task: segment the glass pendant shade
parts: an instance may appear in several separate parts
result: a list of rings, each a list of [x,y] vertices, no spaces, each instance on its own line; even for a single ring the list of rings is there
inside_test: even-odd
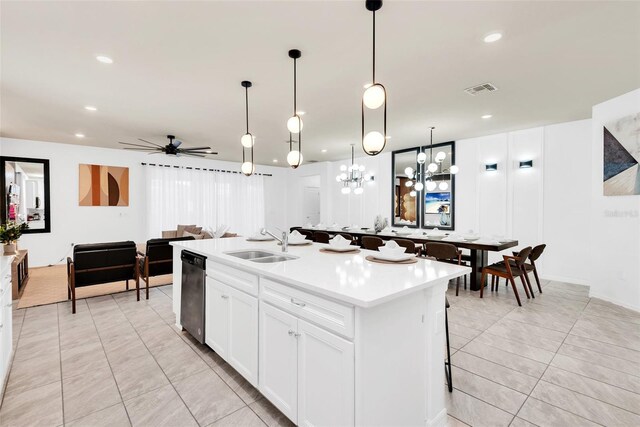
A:
[[[290,166],[292,166],[296,167],[303,162],[303,155],[299,151],[295,150],[288,152],[287,159],[287,161]]]
[[[341,173],[340,176],[341,180],[346,180],[348,177],[349,176],[345,173]]]
[[[344,172],[345,171],[347,170],[347,166],[345,165],[341,165],[340,167],[340,171]]]
[[[438,165],[435,163],[430,163],[427,168],[429,172],[435,173],[438,169]]]
[[[411,197],[416,197],[416,193],[417,195],[416,191],[411,191],[410,194]]]
[[[351,188],[349,187],[343,187],[341,191],[343,195],[344,194],[349,194],[351,192]]]
[[[410,167],[406,167],[404,171],[406,176],[411,178],[412,177],[414,172],[412,168]]]
[[[424,185],[420,182],[416,182],[415,186],[414,187],[415,190],[418,191],[422,191],[424,187]]]
[[[384,136],[380,132],[372,131],[365,135],[363,142],[364,149],[369,153],[378,153],[384,148],[385,142]]]
[[[365,106],[370,109],[375,109],[379,108],[384,104],[385,100],[385,92],[383,88],[380,84],[374,84],[365,90],[363,97],[363,101]]]
[[[447,182],[443,181],[444,182],[440,182],[439,186],[438,186],[440,190],[447,190],[449,188],[449,184]]]
[[[354,189],[354,194],[358,195],[363,193],[363,189],[362,187],[358,187]]]
[[[437,153],[435,158],[437,162],[442,162],[446,157],[446,153],[442,151],[441,151]]]
[[[254,173],[255,171],[255,165],[251,162],[244,162],[241,167],[241,169],[242,173],[246,175],[250,175]]]
[[[241,142],[242,146],[246,148],[250,148],[253,147],[254,143],[254,139],[252,135],[249,132],[241,137]]]
[[[434,181],[427,181],[426,183],[426,187],[427,191],[432,191],[436,189],[437,185]]]
[[[452,165],[450,168],[450,172],[451,174],[455,174],[458,173],[459,169],[456,165]]]
[[[302,119],[297,115],[293,115],[295,116],[290,117],[287,122],[287,127],[290,132],[296,134],[300,132],[303,128],[303,124]]]
[[[406,188],[407,187],[409,187],[413,186],[413,181],[409,180],[408,179],[405,183]]]
[[[417,162],[420,164],[424,164],[426,161],[427,156],[426,153],[422,152],[417,155]]]

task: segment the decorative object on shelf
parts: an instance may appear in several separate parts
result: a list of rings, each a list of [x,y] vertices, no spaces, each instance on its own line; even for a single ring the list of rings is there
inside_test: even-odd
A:
[[[496,163],[493,163],[489,164],[485,164],[485,170],[488,171],[497,171],[498,169],[498,164]]]
[[[377,82],[375,73],[376,69],[376,41],[375,14],[382,6],[382,0],[365,0],[366,9],[372,12],[373,19],[372,68],[372,79],[371,84],[367,86],[362,98],[361,108],[362,148],[367,155],[374,156],[382,152],[386,146],[387,134],[387,95],[385,86]],[[365,136],[365,108],[374,110],[379,108],[383,106],[383,132],[375,131],[370,131]]]
[[[375,176],[371,173],[365,173],[365,166],[356,164],[354,156],[354,146],[352,143],[351,148],[351,166],[341,165],[340,167],[341,173],[336,176],[336,181],[342,184],[342,194],[349,194],[353,190],[354,194],[358,195],[363,193],[363,183],[373,181]]]
[[[28,224],[25,222],[21,223],[10,221],[0,226],[0,241],[4,244],[3,251],[4,255],[11,255],[16,254],[17,248],[17,242],[23,233],[28,227]]]
[[[640,129],[640,113],[636,113],[605,124],[603,128],[603,194],[607,196],[640,195],[640,147],[638,140],[638,133]]]
[[[123,167],[83,164],[79,164],[79,206],[129,206],[129,168]]]
[[[374,229],[377,234],[388,227],[388,219],[381,216],[382,215],[378,215],[375,217],[374,224]]]
[[[123,142],[118,142],[123,145],[128,145],[123,149],[128,150],[147,152],[150,154],[156,154],[163,153],[169,155],[199,157],[204,157],[207,155],[217,155],[217,152],[212,151],[211,147],[206,146],[189,148],[180,148],[182,141],[175,139],[175,135],[166,135],[170,143],[164,146],[139,138],[138,140],[147,144],[145,145]]]
[[[524,161],[520,161],[519,164],[519,168],[532,168],[533,166],[533,160],[526,160]]]
[[[287,162],[294,170],[301,165],[303,158],[301,147],[303,122],[297,110],[297,61],[301,56],[301,51],[297,49],[292,49],[288,51],[289,57],[293,59],[293,116],[288,119],[287,123],[287,127],[289,131],[289,152],[287,156]],[[297,145],[298,144],[297,150],[294,149],[294,144],[293,133],[298,135]]]
[[[252,87],[252,83],[249,81],[242,81],[241,86],[245,88],[245,107],[246,129],[246,133],[241,137],[242,153],[242,161],[241,170],[244,175],[251,176],[255,172],[254,153],[254,142],[255,144],[254,136],[249,131],[248,104],[248,88]],[[250,149],[250,161],[247,161],[245,153],[247,148]]]

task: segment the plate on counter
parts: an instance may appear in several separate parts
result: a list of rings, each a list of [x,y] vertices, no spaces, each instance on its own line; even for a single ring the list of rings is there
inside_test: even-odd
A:
[[[408,253],[394,254],[390,254],[379,252],[372,255],[373,258],[384,261],[395,262],[406,261],[415,258],[415,254]]]

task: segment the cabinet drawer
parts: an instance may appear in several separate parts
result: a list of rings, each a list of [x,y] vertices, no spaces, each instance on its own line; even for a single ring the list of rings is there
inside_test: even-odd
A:
[[[258,276],[222,264],[208,261],[206,270],[207,276],[254,296],[258,296]]]
[[[354,308],[321,298],[303,291],[281,284],[268,279],[260,278],[260,285],[261,298],[276,306],[284,309],[300,317],[308,320],[348,338],[352,339],[354,334]]]

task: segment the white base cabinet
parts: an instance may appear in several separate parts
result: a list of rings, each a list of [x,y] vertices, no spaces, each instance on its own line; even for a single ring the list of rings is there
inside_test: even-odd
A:
[[[259,389],[277,408],[298,425],[305,426],[346,426],[354,424],[354,347],[352,343],[312,324],[274,307],[267,303],[260,302],[260,340]]]
[[[11,264],[10,260],[4,260],[2,264],[4,269],[0,272],[0,362],[0,401],[1,401],[11,364],[13,346],[12,321],[13,316],[12,303],[11,270]]]
[[[205,342],[255,387],[258,383],[258,299],[210,277],[207,276],[205,294]]]

